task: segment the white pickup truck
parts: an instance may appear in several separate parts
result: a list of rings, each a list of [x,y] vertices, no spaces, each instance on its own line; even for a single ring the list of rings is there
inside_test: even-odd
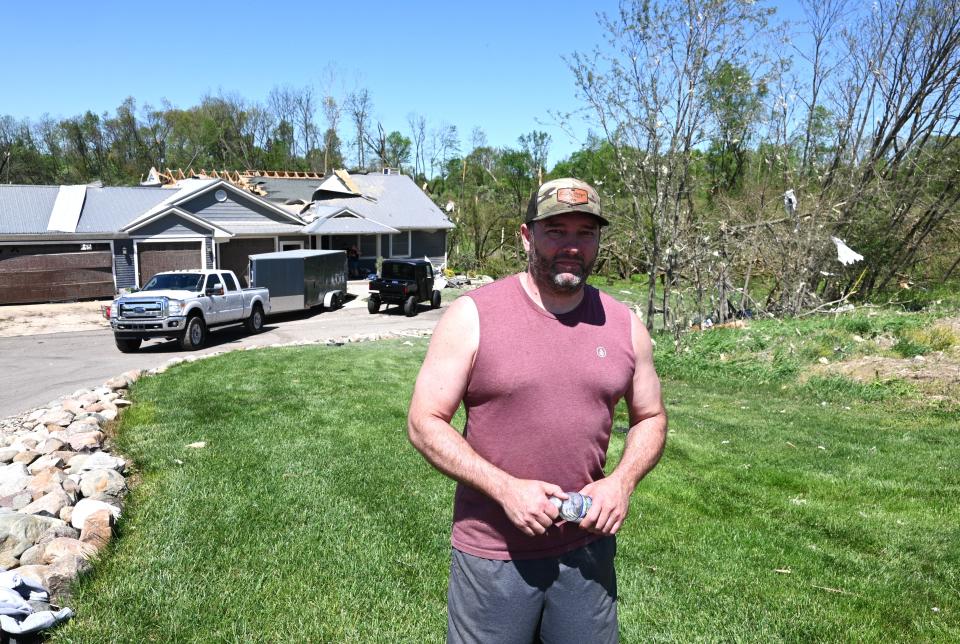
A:
[[[258,333],[271,309],[268,288],[238,288],[239,281],[231,270],[202,269],[158,273],[140,290],[115,300],[109,308],[109,319],[118,349],[123,353],[136,352],[144,339],[155,338],[178,339],[183,349],[192,350],[202,347],[206,341],[208,328],[218,326],[243,322],[250,333]]]

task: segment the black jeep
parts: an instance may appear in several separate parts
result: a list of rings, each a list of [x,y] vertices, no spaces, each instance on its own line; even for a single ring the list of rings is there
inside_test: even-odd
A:
[[[434,289],[434,273],[432,264],[425,260],[383,260],[380,277],[369,281],[368,311],[372,314],[379,312],[381,304],[391,304],[402,305],[404,313],[409,317],[416,315],[418,302],[429,301],[431,308],[439,308],[441,300],[441,292]]]

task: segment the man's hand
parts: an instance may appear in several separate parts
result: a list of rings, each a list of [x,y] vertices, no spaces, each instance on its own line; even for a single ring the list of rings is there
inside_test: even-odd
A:
[[[604,535],[614,535],[620,528],[628,515],[631,491],[617,478],[611,476],[588,484],[579,493],[592,498],[592,504],[587,515],[580,523],[580,527],[588,531]]]
[[[507,516],[514,525],[526,535],[533,536],[544,534],[549,527],[554,524],[559,516],[559,509],[549,501],[549,497],[555,496],[565,501],[568,497],[561,488],[556,485],[537,480],[511,479],[509,483],[503,487],[497,497]]]

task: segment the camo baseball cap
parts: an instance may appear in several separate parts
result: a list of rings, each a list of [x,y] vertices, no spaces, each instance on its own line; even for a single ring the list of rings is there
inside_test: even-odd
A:
[[[528,206],[525,218],[525,224],[537,221],[556,215],[572,212],[581,212],[593,215],[599,220],[602,226],[609,225],[609,221],[602,215],[600,201],[597,193],[592,186],[582,181],[572,178],[561,178],[545,183],[532,193]]]

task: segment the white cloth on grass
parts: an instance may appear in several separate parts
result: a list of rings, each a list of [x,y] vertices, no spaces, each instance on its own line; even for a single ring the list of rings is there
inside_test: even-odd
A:
[[[36,610],[29,602],[48,602],[49,594],[44,587],[33,580],[22,576],[15,571],[0,571],[0,631],[13,635],[21,635],[35,633],[51,627],[72,617],[74,613],[69,607],[56,610]]]

